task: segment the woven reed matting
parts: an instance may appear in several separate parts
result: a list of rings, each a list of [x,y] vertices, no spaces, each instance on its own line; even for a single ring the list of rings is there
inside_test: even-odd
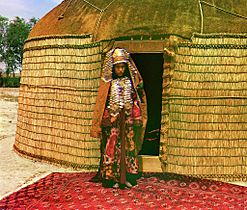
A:
[[[98,167],[100,152],[99,153],[100,141],[89,136],[90,132],[92,114],[97,94],[101,69],[101,47],[99,43],[91,43],[91,36],[55,36],[53,37],[45,37],[29,40],[25,44],[23,60],[23,69],[21,77],[21,84],[19,96],[18,119],[15,145],[14,147],[18,153],[29,157],[70,166],[82,167],[89,169],[94,169]]]
[[[161,160],[165,163],[167,172],[173,172],[223,180],[246,180],[247,156],[247,91],[247,36],[233,37],[221,35],[212,37],[194,36],[191,43],[180,43],[176,55],[176,61],[175,68],[170,68],[169,78],[164,80],[163,87],[162,134],[162,138],[167,138],[167,145],[164,139],[161,139]]]

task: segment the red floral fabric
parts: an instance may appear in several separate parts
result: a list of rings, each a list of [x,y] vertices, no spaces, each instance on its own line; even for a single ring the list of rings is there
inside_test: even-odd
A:
[[[103,115],[102,124],[102,142],[101,159],[100,172],[103,179],[112,180],[118,182],[120,178],[120,166],[121,154],[125,149],[125,161],[126,169],[127,173],[132,174],[138,174],[138,161],[137,157],[140,146],[141,138],[140,140],[142,124],[141,113],[140,108],[135,100],[131,109],[123,111],[124,117],[121,117],[121,115],[118,115],[116,121],[111,124],[109,112],[107,106],[106,107]],[[121,144],[123,139],[121,135],[121,124],[124,123],[124,129],[125,148],[121,148]],[[125,121],[123,122],[123,118]]]

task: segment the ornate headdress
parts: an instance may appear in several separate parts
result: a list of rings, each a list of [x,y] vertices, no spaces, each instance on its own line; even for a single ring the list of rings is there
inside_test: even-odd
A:
[[[123,63],[121,62],[127,63],[129,60],[130,55],[129,54],[125,49],[124,49],[119,48],[115,49],[112,55],[113,61],[113,63],[114,65],[118,63]]]
[[[102,79],[106,82],[110,82],[112,80],[112,76],[113,66],[114,65],[118,63],[127,63],[130,73],[132,79],[133,81],[136,73],[137,73],[137,69],[129,53],[125,49],[121,48],[115,48],[107,52],[103,65],[102,75]]]

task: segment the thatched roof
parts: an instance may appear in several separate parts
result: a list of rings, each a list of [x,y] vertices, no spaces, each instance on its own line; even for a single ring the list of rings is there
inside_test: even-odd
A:
[[[246,33],[247,31],[247,1],[245,0],[205,0],[205,2],[207,2],[220,8],[218,9],[214,8],[208,4],[204,3],[202,4],[203,6],[204,20],[204,32],[207,33]],[[222,10],[219,9],[224,9]]]
[[[190,38],[193,32],[200,32],[201,26],[200,6],[197,0],[144,0],[140,1],[132,0],[103,0],[65,0],[40,20],[36,25],[28,38],[46,35],[69,34],[93,34],[96,40],[104,40],[119,37],[141,35],[152,35],[175,34],[179,35],[183,37]],[[201,3],[204,14],[204,33],[247,33],[247,19],[235,16],[229,13],[235,13],[243,16],[247,16],[247,0],[204,0],[210,4],[226,10],[222,11],[205,3]]]

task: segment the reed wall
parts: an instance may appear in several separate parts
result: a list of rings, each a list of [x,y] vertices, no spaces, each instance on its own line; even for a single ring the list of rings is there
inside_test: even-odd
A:
[[[169,68],[169,78],[164,73],[164,80],[162,121],[161,158],[168,172],[172,172],[222,180],[247,180],[247,89],[247,36],[243,35],[195,35],[192,39],[192,43],[179,43],[175,58],[175,65]]]
[[[99,149],[100,141],[89,136],[90,131],[92,114],[97,94],[101,69],[101,47],[100,43],[91,43],[91,35],[80,36],[65,35],[61,36],[50,36],[34,38],[26,41],[24,49],[23,62],[23,70],[21,76],[21,83],[19,99],[18,116],[16,139],[14,147],[17,152],[25,156],[59,164],[88,169],[95,169],[98,167],[100,154]]]

